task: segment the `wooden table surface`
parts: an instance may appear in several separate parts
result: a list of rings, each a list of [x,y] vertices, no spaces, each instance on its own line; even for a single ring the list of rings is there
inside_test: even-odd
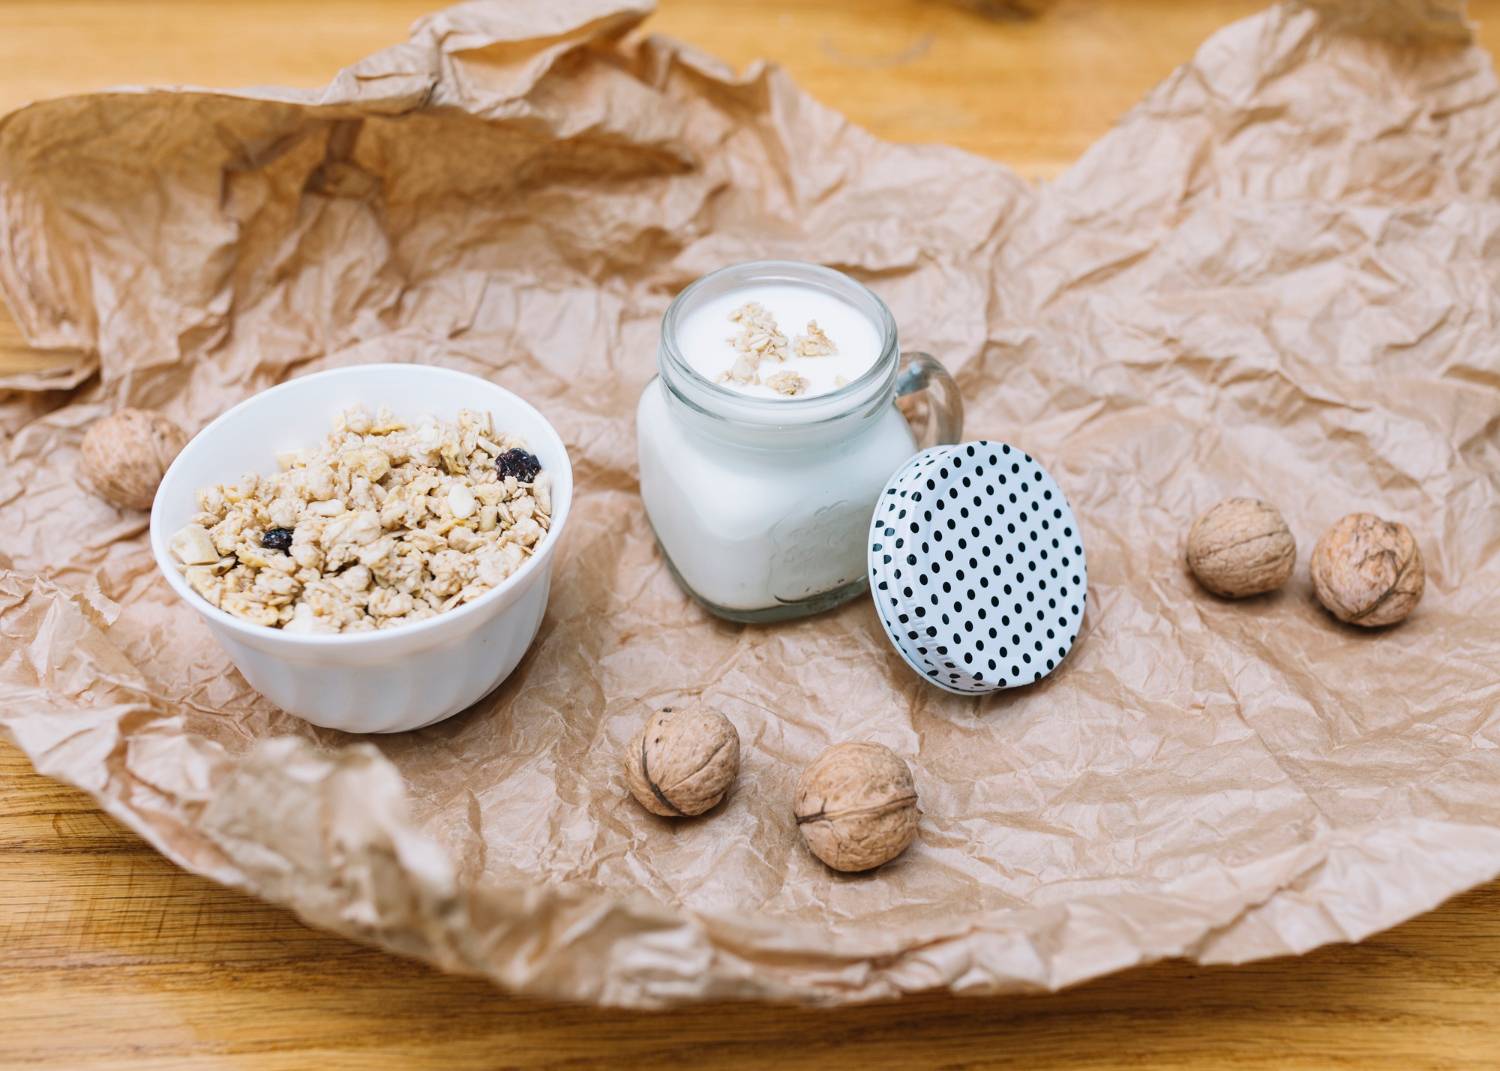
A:
[[[903,1069],[916,1067],[1119,1068],[1492,1068],[1500,1064],[1500,883],[1477,890],[1365,944],[1229,970],[1164,963],[1053,996],[1002,1000],[912,999],[893,1005],[826,1012],[724,1005],[647,1016],[513,999],[479,981],[454,977],[308,929],[286,913],[177,870],[75,791],[38,777],[13,747],[0,748],[0,1068],[528,1068],[661,1066]],[[934,0],[663,0],[652,27],[697,43],[739,65],[762,55],[781,61],[810,91],[888,139],[946,142],[1002,159],[1030,177],[1054,176],[1216,27],[1258,8],[1252,0],[1065,0],[1036,20],[984,21]],[[414,0],[66,2],[5,0],[0,3],[0,113],[37,98],[123,83],[322,85],[340,65],[402,38],[410,21],[434,5]],[[0,368],[41,363],[0,310]],[[1475,14],[1500,13],[1500,0],[1489,0]],[[1493,49],[1500,30],[1481,33]]]

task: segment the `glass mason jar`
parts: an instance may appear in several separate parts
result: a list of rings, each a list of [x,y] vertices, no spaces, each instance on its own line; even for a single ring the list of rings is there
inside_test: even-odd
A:
[[[928,354],[900,352],[896,325],[890,311],[872,291],[838,271],[797,261],[758,261],[730,266],[702,277],[679,294],[663,317],[658,354],[659,374],[646,385],[637,408],[640,487],[645,510],[673,575],[685,591],[712,613],[737,622],[766,622],[814,614],[845,602],[867,589],[868,530],[877,498],[891,475],[920,448],[960,440],[963,406],[955,383],[943,366]],[[860,378],[826,394],[787,398],[752,397],[709,380],[693,368],[678,347],[679,325],[697,305],[743,286],[786,283],[815,288],[841,299],[869,318],[882,339],[879,358]],[[921,443],[894,402],[897,397],[930,391]]]

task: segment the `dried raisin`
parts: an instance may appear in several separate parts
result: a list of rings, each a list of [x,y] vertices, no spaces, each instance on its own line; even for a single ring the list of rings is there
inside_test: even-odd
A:
[[[261,541],[262,547],[272,550],[278,550],[288,554],[293,541],[293,528],[276,527],[267,530],[263,535]]]
[[[523,449],[513,448],[506,451],[498,457],[496,464],[498,473],[502,479],[513,476],[521,483],[532,483],[542,468],[536,456]]]

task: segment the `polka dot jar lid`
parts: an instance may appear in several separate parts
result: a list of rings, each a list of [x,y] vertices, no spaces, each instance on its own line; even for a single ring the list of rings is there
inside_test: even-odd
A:
[[[1080,530],[1068,502],[1054,479],[1031,456],[1005,443],[980,441],[931,448],[916,455],[892,477],[879,498],[871,526],[869,579],[879,616],[893,644],[915,670],[942,689],[963,694],[983,693],[1032,684],[1055,669],[1066,656],[1079,631],[1086,602],[1087,572]]]

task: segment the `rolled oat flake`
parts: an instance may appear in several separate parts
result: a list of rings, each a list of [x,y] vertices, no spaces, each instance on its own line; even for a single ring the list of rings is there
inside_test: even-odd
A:
[[[1065,495],[1050,474],[1025,452],[1002,442],[979,441],[930,448],[917,454],[891,478],[878,500],[870,531],[869,580],[877,610],[890,640],[913,670],[940,688],[962,694],[986,693],[1034,684],[1062,663],[1077,637],[1086,603],[1087,571],[1081,531]]]

